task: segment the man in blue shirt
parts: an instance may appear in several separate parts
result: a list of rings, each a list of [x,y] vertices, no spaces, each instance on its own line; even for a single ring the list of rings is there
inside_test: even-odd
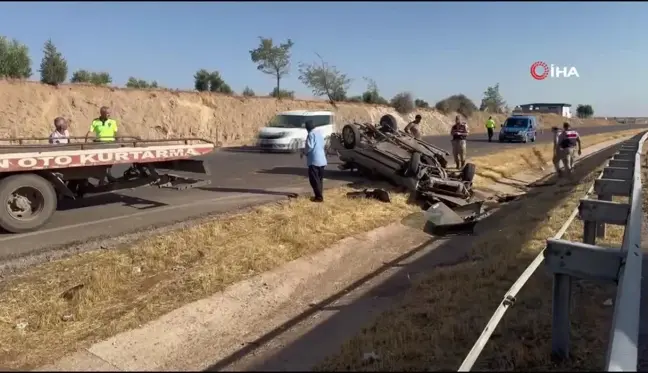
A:
[[[323,202],[323,174],[327,163],[324,138],[321,133],[314,131],[314,126],[312,121],[308,121],[304,124],[308,133],[304,150],[301,157],[305,154],[307,158],[308,173],[309,181],[314,193],[314,197],[311,201],[318,202]]]

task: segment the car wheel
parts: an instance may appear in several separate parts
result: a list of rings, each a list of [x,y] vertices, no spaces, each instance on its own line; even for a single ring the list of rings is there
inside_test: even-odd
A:
[[[462,168],[461,173],[461,180],[465,182],[472,182],[476,173],[476,167],[474,164],[470,163],[466,163],[464,167]]]
[[[417,176],[418,175],[418,171],[421,163],[421,153],[419,152],[414,152],[411,157],[409,162],[407,171],[407,175]]]
[[[343,127],[342,132],[342,140],[343,144],[346,149],[354,149],[360,141],[360,134],[359,129],[354,125],[348,124]]]

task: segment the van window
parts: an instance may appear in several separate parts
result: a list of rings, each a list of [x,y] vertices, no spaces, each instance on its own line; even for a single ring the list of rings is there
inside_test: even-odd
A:
[[[278,115],[269,123],[269,127],[286,128],[303,128],[303,124],[308,120],[312,120],[315,127],[331,124],[331,115],[304,116],[298,115]]]
[[[506,127],[525,128],[529,126],[529,118],[509,117],[506,121],[504,125],[504,127]]]
[[[315,116],[312,116],[308,118],[313,121],[314,126],[317,127],[327,125],[332,123],[330,115],[319,115]]]

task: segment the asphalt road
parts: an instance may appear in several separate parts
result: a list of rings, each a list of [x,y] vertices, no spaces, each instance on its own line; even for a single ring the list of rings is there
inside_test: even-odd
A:
[[[309,191],[304,160],[293,154],[275,154],[261,153],[248,149],[229,148],[217,151],[206,157],[210,172],[211,186],[181,191],[148,187],[90,197],[60,206],[53,219],[39,231],[18,235],[0,234],[0,260],[23,255],[53,246],[65,245],[102,236],[115,237],[131,232],[140,231],[153,225],[163,225],[210,213],[222,212],[270,201],[286,198],[289,193]],[[475,134],[468,141],[468,156],[487,154],[505,148],[529,146],[532,144],[488,143],[485,134]],[[338,161],[331,158],[327,174],[327,187],[335,187],[355,179],[348,173],[337,170]],[[629,129],[628,125],[576,128],[582,136],[598,133],[612,132]],[[434,136],[424,138],[428,142],[449,150],[449,136]],[[537,143],[551,142],[551,133],[545,132],[537,136]]]

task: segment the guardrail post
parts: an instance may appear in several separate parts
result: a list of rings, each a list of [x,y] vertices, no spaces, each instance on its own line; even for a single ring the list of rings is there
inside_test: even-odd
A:
[[[605,231],[606,227],[605,223],[598,223],[595,227],[595,236],[600,238],[604,238],[606,233]],[[610,195],[599,195],[598,198],[599,200],[608,201],[612,202],[612,196]],[[588,242],[584,240],[585,243],[589,243]]]
[[[570,319],[571,297],[572,280],[570,275],[564,274],[554,274],[553,285],[552,320],[552,358],[559,361],[569,358],[570,332]]]

